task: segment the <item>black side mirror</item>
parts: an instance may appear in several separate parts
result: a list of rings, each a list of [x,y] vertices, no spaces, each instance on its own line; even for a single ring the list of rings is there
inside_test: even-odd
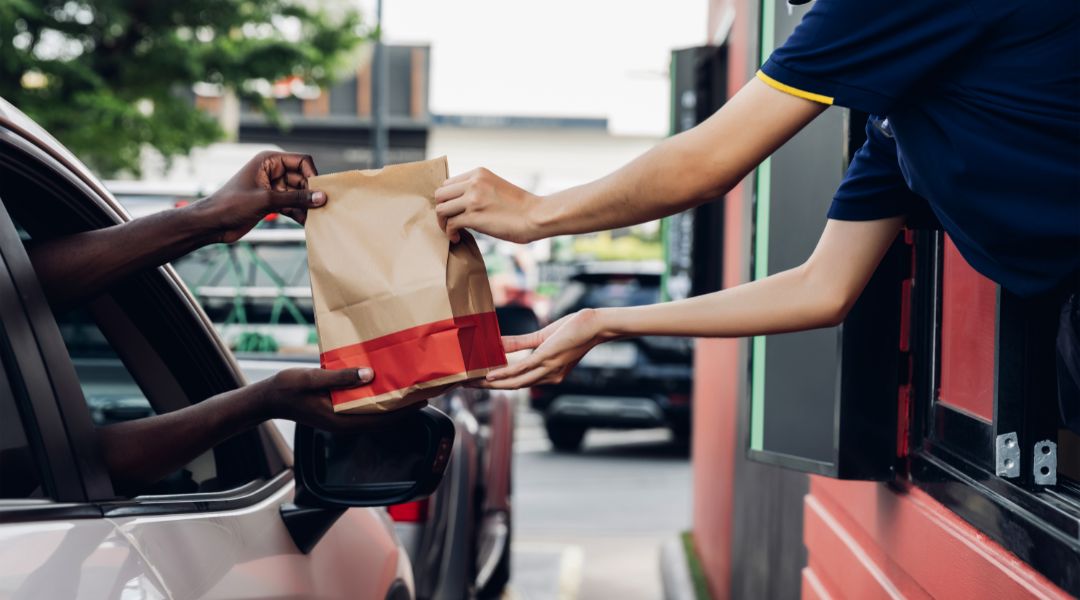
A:
[[[539,320],[533,310],[527,307],[518,305],[506,305],[495,308],[501,334],[505,336],[516,335],[521,335],[534,332],[540,328]]]
[[[294,469],[297,481],[296,504],[282,507],[282,516],[297,546],[306,554],[347,507],[383,506],[408,502],[430,495],[440,484],[451,454],[455,432],[452,420],[435,407],[427,406],[382,428],[332,434],[301,425],[297,426],[294,441]]]

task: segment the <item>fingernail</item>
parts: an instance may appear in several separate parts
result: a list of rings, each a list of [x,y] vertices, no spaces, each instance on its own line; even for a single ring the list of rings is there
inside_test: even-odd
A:
[[[359,378],[362,383],[367,383],[372,381],[374,374],[372,369],[368,368],[360,368],[357,372]]]
[[[320,206],[326,203],[326,194],[321,191],[314,191],[311,196],[311,202],[313,206]]]

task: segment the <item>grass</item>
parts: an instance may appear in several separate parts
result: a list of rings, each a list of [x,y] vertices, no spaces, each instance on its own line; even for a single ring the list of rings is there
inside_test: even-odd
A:
[[[703,569],[694,547],[692,534],[689,530],[681,534],[682,541],[693,585],[695,596],[697,600],[711,600],[712,598]]]

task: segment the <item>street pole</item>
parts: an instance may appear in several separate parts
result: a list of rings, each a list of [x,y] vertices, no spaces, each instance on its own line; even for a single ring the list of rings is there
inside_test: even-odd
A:
[[[386,165],[388,148],[387,108],[388,100],[388,63],[386,49],[382,41],[382,12],[383,0],[377,0],[376,7],[376,25],[379,32],[379,37],[375,43],[372,68],[372,164],[373,168],[381,168]]]

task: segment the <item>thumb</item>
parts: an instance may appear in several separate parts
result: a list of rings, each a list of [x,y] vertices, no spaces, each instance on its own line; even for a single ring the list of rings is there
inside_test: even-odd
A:
[[[306,189],[298,189],[296,190],[279,191],[271,190],[266,192],[270,209],[276,212],[280,212],[284,209],[293,208],[304,209],[321,207],[326,204],[327,198],[325,192]]]
[[[307,387],[312,391],[318,391],[351,388],[370,383],[375,377],[372,369],[364,367],[357,369],[342,369],[336,370],[310,369]]]

